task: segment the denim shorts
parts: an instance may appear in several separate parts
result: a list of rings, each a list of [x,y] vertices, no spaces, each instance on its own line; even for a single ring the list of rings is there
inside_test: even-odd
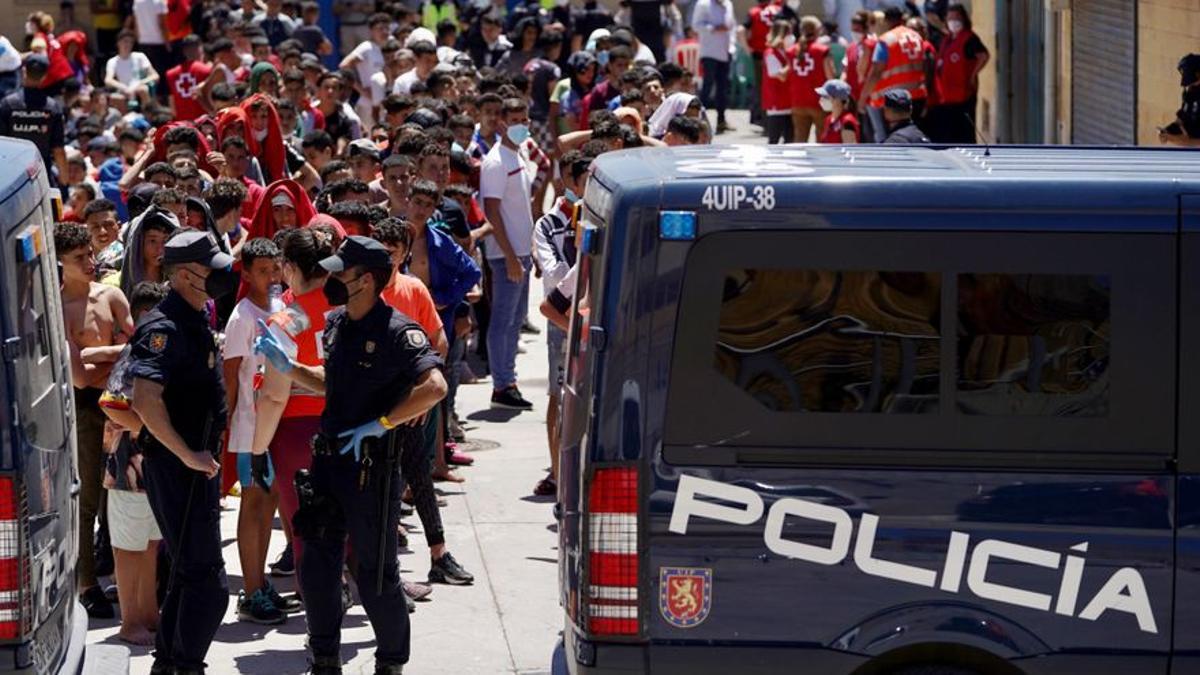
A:
[[[566,332],[549,322],[547,329],[548,353],[548,371],[547,380],[551,396],[557,396],[559,390],[565,382],[565,364]]]

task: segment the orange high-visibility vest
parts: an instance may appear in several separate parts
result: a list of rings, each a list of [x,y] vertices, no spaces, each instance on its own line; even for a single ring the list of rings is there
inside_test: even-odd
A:
[[[924,41],[918,33],[904,26],[899,26],[890,30],[880,37],[880,42],[887,46],[888,56],[885,68],[871,95],[871,106],[882,107],[882,95],[890,89],[899,88],[908,90],[914,100],[926,99],[927,95],[925,84],[925,72]]]

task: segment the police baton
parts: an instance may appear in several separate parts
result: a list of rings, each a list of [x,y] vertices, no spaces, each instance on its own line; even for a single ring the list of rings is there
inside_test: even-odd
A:
[[[377,569],[376,592],[377,596],[382,594],[384,579],[384,567],[386,560],[386,544],[389,533],[390,521],[389,517],[391,506],[390,492],[396,464],[398,440],[402,429],[393,429],[387,433],[383,467],[384,471],[383,482],[383,489],[380,497],[381,503],[380,513],[381,517],[377,555]],[[391,536],[396,536],[394,530]]]
[[[188,494],[182,519],[179,529],[179,539],[170,554],[171,558],[171,568],[168,580],[166,595],[169,596],[174,589],[177,581],[177,571],[187,531],[196,490],[197,483],[200,477],[197,471],[189,469],[190,477]],[[202,439],[203,447],[207,450],[209,449],[210,435],[213,419],[211,413],[206,418]],[[172,658],[175,635],[167,635],[167,652],[164,658]]]

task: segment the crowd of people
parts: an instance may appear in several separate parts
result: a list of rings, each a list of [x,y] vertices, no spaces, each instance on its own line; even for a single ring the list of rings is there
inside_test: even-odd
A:
[[[852,16],[849,39],[841,36],[837,23],[812,16],[796,17],[794,9],[770,0],[762,0],[749,13],[746,23],[749,46],[759,67],[760,106],[758,112],[770,143],[808,142],[814,132],[817,143],[921,143],[972,144],[977,142],[976,113],[979,74],[991,57],[980,38],[973,32],[968,10],[960,3],[928,3],[924,13],[892,6],[880,11],[860,10]]]
[[[42,11],[29,15],[24,43],[0,36],[0,134],[34,141],[66,206],[54,234],[70,348],[81,482],[78,587],[90,617],[115,617],[114,594],[120,599],[121,640],[156,647],[156,672],[198,672],[227,602],[218,531],[205,506],[239,491],[237,546],[243,574],[236,615],[243,621],[275,625],[306,608],[315,672],[336,672],[336,631],[354,579],[379,641],[381,673],[407,660],[407,624],[378,620],[398,597],[411,612],[436,584],[470,584],[474,578],[447,549],[435,481],[463,482],[459,467],[472,464],[454,399],[460,383],[491,377],[491,406],[529,411],[515,368],[521,333],[541,332],[529,319],[530,277],[541,278],[551,387],[546,419],[552,470],[530,480],[536,496],[556,495],[558,405],[580,202],[595,157],[622,148],[701,144],[728,130],[730,67],[741,44],[760,65],[761,120],[770,142],[805,141],[813,128],[821,142],[972,142],[976,77],[988,57],[961,5],[911,19],[898,10],[855,15],[849,42],[828,22],[796,15],[796,3],[763,0],[739,26],[730,0],[696,0],[690,4],[625,3],[615,15],[596,3],[427,0],[424,4],[346,0],[335,3],[338,35],[326,35],[319,19],[331,7],[292,0],[95,2],[94,31],[55,31],[55,18]],[[328,463],[352,452],[360,492],[373,483],[371,439],[388,437],[399,424],[409,431],[398,458],[396,498],[417,514],[430,556],[428,583],[400,582],[394,566],[370,567],[377,552],[408,544],[403,525],[379,548],[363,543],[365,522],[349,512],[338,525],[311,516],[310,472],[318,493],[345,467]],[[394,363],[374,360],[397,349],[412,367],[395,375],[412,386],[365,423],[342,410],[371,388]],[[271,577],[341,575],[341,545],[329,545],[330,530],[352,540],[350,578],[281,595]],[[282,557],[267,566],[274,513],[279,512],[288,544]],[[376,317],[378,304],[419,325]],[[349,365],[324,377],[326,358]],[[116,589],[102,588],[99,579],[115,571]],[[347,378],[356,368],[366,374],[357,389]],[[345,354],[351,341],[362,351],[356,361]],[[203,628],[177,631],[184,618]]]
[[[515,369],[521,334],[543,332],[528,318],[531,275],[544,284],[550,383],[562,381],[566,299],[573,290],[577,212],[593,159],[619,148],[707,143],[714,135],[696,93],[697,68],[666,49],[691,39],[680,16],[651,49],[624,20],[592,2],[542,4],[338,2],[340,52],[317,22],[324,7],[316,3],[136,0],[96,14],[96,30],[56,32],[54,16],[31,13],[24,42],[0,37],[0,134],[33,140],[66,207],[54,229],[75,394],[80,498],[78,590],[90,617],[121,619],[120,640],[155,647],[156,672],[199,672],[229,596],[221,560],[217,501],[239,492],[237,547],[243,577],[236,608],[239,620],[274,625],[305,609],[315,672],[338,672],[336,636],[353,581],[377,633],[379,672],[397,672],[408,655],[408,624],[386,614],[429,598],[434,584],[470,584],[474,578],[447,549],[435,481],[460,482],[473,459],[460,445],[466,438],[454,401],[460,383],[491,378],[493,407],[530,411]],[[403,524],[375,543],[363,529],[392,521],[334,481],[352,460],[360,494],[396,489],[396,511],[416,513],[430,557],[426,584],[399,580],[395,560],[378,569],[374,557],[408,544]],[[553,384],[547,420],[552,470],[529,481],[536,496],[555,495],[557,396]],[[381,456],[372,441],[401,436],[395,483],[375,487]],[[273,517],[278,511],[288,543],[282,557],[267,565]],[[358,398],[378,383],[381,397],[397,398],[364,423],[348,407],[374,410],[377,400]],[[312,515],[325,497],[345,511],[337,524]],[[271,578],[299,574],[300,594],[280,594]],[[349,538],[352,563],[342,576],[342,543]]]

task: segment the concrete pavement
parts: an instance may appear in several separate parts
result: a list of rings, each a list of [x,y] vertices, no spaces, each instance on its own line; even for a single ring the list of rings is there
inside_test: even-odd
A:
[[[477,579],[468,587],[436,586],[430,602],[420,603],[412,621],[412,657],[407,672],[421,674],[487,675],[549,673],[551,654],[563,624],[557,589],[557,541],[552,513],[553,499],[532,497],[532,488],[548,469],[544,417],[547,398],[546,347],[543,335],[521,337],[525,352],[517,357],[521,388],[536,409],[526,413],[490,410],[490,380],[460,387],[457,408],[468,426],[466,450],[477,462],[458,472],[468,480],[462,485],[439,483],[448,505],[441,510],[449,550]],[[230,498],[222,515],[223,546],[231,591],[229,610],[208,656],[209,672],[284,675],[306,671],[304,614],[292,616],[284,626],[264,627],[237,621],[235,604],[242,579],[236,544],[237,498]],[[374,636],[361,605],[355,605],[344,619],[342,656],[348,673],[373,673]],[[415,515],[404,520],[410,527],[410,550],[401,554],[402,576],[422,582],[429,568],[428,552]],[[746,111],[730,111],[729,120],[737,130],[716,137],[716,143],[763,143],[757,127],[750,126]],[[116,644],[117,621],[93,621],[88,643]],[[152,662],[149,649],[133,647],[131,674],[148,673]],[[536,308],[541,298],[540,279],[531,284],[531,316],[545,329]],[[285,543],[277,519],[268,561],[274,560]],[[274,580],[281,593],[294,591],[294,578]]]
[[[537,406],[533,412],[490,411],[490,380],[460,387],[458,409],[469,423],[467,450],[477,462],[458,472],[467,479],[464,484],[438,483],[448,505],[441,510],[450,552],[476,577],[475,585],[464,587],[436,586],[430,602],[420,603],[412,619],[412,658],[406,672],[440,674],[546,673],[563,617],[557,603],[557,538],[553,529],[552,498],[533,498],[531,490],[548,468],[544,423],[547,384],[545,340],[542,335],[521,337],[525,352],[517,362],[523,393]],[[229,610],[208,656],[209,673],[303,673],[306,667],[304,615],[294,615],[283,626],[267,627],[239,622],[236,617],[236,596],[242,580],[236,545],[237,498],[230,498],[222,515],[223,544],[231,593]],[[342,653],[347,673],[373,673],[374,636],[361,605],[355,605],[344,619]],[[429,567],[428,553],[416,516],[404,519],[410,528],[410,550],[401,555],[402,576],[423,582]],[[88,643],[116,644],[117,621],[93,621]],[[133,647],[131,674],[148,673],[151,665],[150,649]],[[274,560],[285,543],[277,522],[269,560]],[[294,578],[274,580],[281,593],[294,589]],[[539,281],[534,286],[534,297],[541,292]]]

